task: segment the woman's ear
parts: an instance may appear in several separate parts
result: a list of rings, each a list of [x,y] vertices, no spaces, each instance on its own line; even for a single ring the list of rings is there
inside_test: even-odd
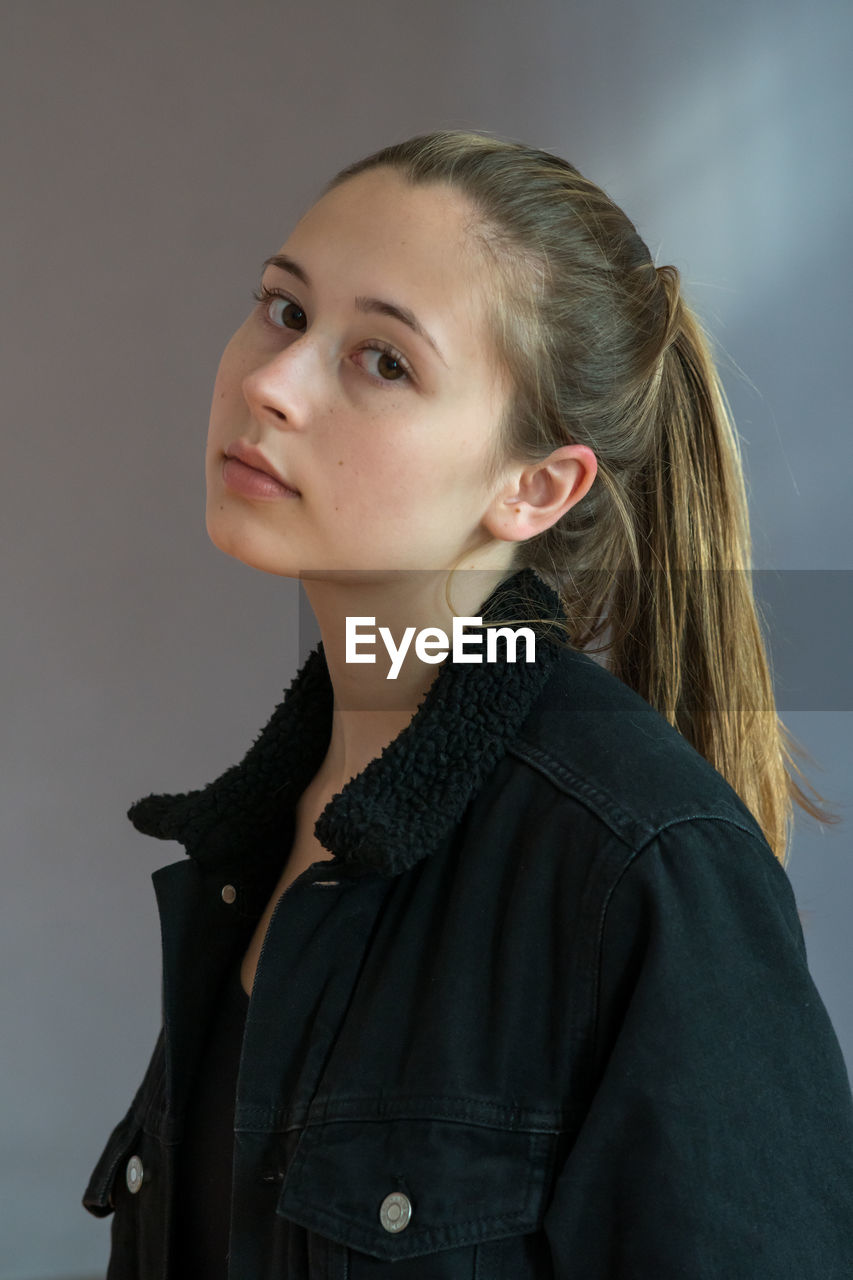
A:
[[[481,522],[494,538],[506,541],[523,541],[535,536],[552,526],[556,521],[588,492],[597,474],[597,460],[592,449],[583,445],[567,445],[557,449],[541,462],[518,466],[506,473]]]

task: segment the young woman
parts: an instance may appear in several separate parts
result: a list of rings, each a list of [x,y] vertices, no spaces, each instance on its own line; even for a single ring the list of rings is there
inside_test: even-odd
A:
[[[225,348],[214,388],[206,461],[208,533],[217,547],[257,569],[302,580],[322,636],[245,757],[201,790],[142,798],[128,814],[139,831],[184,843],[187,856],[153,874],[163,933],[163,1027],[143,1082],[92,1174],[83,1202],[94,1215],[114,1214],[109,1280],[321,1280],[545,1280],[778,1280],[853,1276],[853,1101],[839,1043],[812,979],[786,864],[793,803],[826,820],[788,772],[796,746],[778,718],[750,577],[750,535],[738,443],[705,335],[680,293],[677,269],[656,266],[631,222],[601,189],[556,155],[487,135],[445,130],[388,147],[340,172],[264,267],[256,305]],[[447,649],[457,618],[468,643]]]

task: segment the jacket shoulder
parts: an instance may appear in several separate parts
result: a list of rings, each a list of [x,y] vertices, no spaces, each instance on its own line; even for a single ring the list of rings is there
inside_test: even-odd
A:
[[[758,838],[771,858],[776,859],[756,818],[727,780],[644,698],[585,652],[563,647],[550,676],[509,751],[525,761],[561,791],[592,812],[616,835],[636,849],[671,824],[694,818],[723,818]]]

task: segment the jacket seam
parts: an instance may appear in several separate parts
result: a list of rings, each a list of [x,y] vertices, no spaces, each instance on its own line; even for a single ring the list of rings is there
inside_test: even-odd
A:
[[[521,1123],[502,1123],[499,1113],[493,1121],[484,1117],[478,1118],[477,1113],[486,1110],[510,1112],[510,1108],[501,1108],[500,1104],[475,1104],[470,1112],[460,1113],[459,1107],[444,1109],[435,1105],[418,1106],[410,1110],[410,1100],[394,1101],[381,1112],[374,1110],[366,1114],[363,1108],[358,1112],[334,1115],[323,1113],[313,1116],[309,1113],[282,1113],[280,1109],[272,1109],[248,1107],[241,1109],[240,1123],[235,1123],[235,1133],[267,1132],[270,1123],[280,1123],[283,1131],[317,1128],[332,1124],[358,1123],[380,1123],[403,1120],[415,1121],[439,1119],[466,1127],[475,1127],[504,1132],[536,1134],[557,1134],[564,1131],[565,1113],[563,1108],[537,1112],[525,1108],[519,1115]],[[423,1104],[460,1101],[453,1095],[419,1095],[416,1101]],[[347,1099],[335,1094],[334,1101],[336,1105]],[[357,1101],[365,1101],[359,1096]]]
[[[597,955],[594,1009],[591,1042],[592,1060],[596,1062],[598,1057],[603,959],[603,937],[612,898],[622,879],[637,861],[664,832],[677,825],[704,820],[722,822],[743,832],[781,869],[780,865],[770,849],[764,847],[762,842],[750,828],[727,815],[702,812],[689,815],[682,815],[660,825],[639,847],[632,851],[619,870],[605,895],[597,929],[596,946]],[[590,1087],[594,1086],[594,1081],[589,1080]]]
[[[649,834],[650,829],[643,819],[623,808],[612,794],[601,791],[585,777],[534,744],[526,741],[521,741],[512,744],[508,749],[510,753],[528,763],[557,786],[566,794],[583,804],[626,846],[633,847],[632,842],[623,829],[610,820],[608,810],[623,820],[624,824],[642,828]],[[646,837],[653,838],[654,832]]]

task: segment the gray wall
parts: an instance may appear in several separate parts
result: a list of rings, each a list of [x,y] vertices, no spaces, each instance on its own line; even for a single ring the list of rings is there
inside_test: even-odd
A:
[[[9,0],[2,6],[4,371],[6,415],[2,448],[4,744],[0,982],[2,986],[0,1278],[104,1273],[110,1223],[93,1220],[79,1204],[92,1165],[139,1082],[159,1027],[160,940],[150,873],[183,852],[135,833],[124,812],[143,793],[200,786],[244,753],[295,671],[299,584],[248,570],[210,545],[204,529],[204,448],[211,386],[222,346],[246,313],[260,265],[337,167],[385,143],[435,127],[481,127],[559,151],[606,188],[634,218],[658,260],[680,266],[688,295],[725,349],[723,375],[745,443],[757,564],[775,598],[777,659],[790,665],[780,703],[788,725],[823,766],[809,775],[847,822],[827,830],[798,815],[790,874],[803,913],[811,969],[852,1064],[850,816],[853,700],[841,646],[849,643],[853,448],[849,410],[851,238],[849,65],[852,14],[846,2],[790,5],[778,0],[600,0],[594,5],[496,0],[385,4],[66,0]]]

